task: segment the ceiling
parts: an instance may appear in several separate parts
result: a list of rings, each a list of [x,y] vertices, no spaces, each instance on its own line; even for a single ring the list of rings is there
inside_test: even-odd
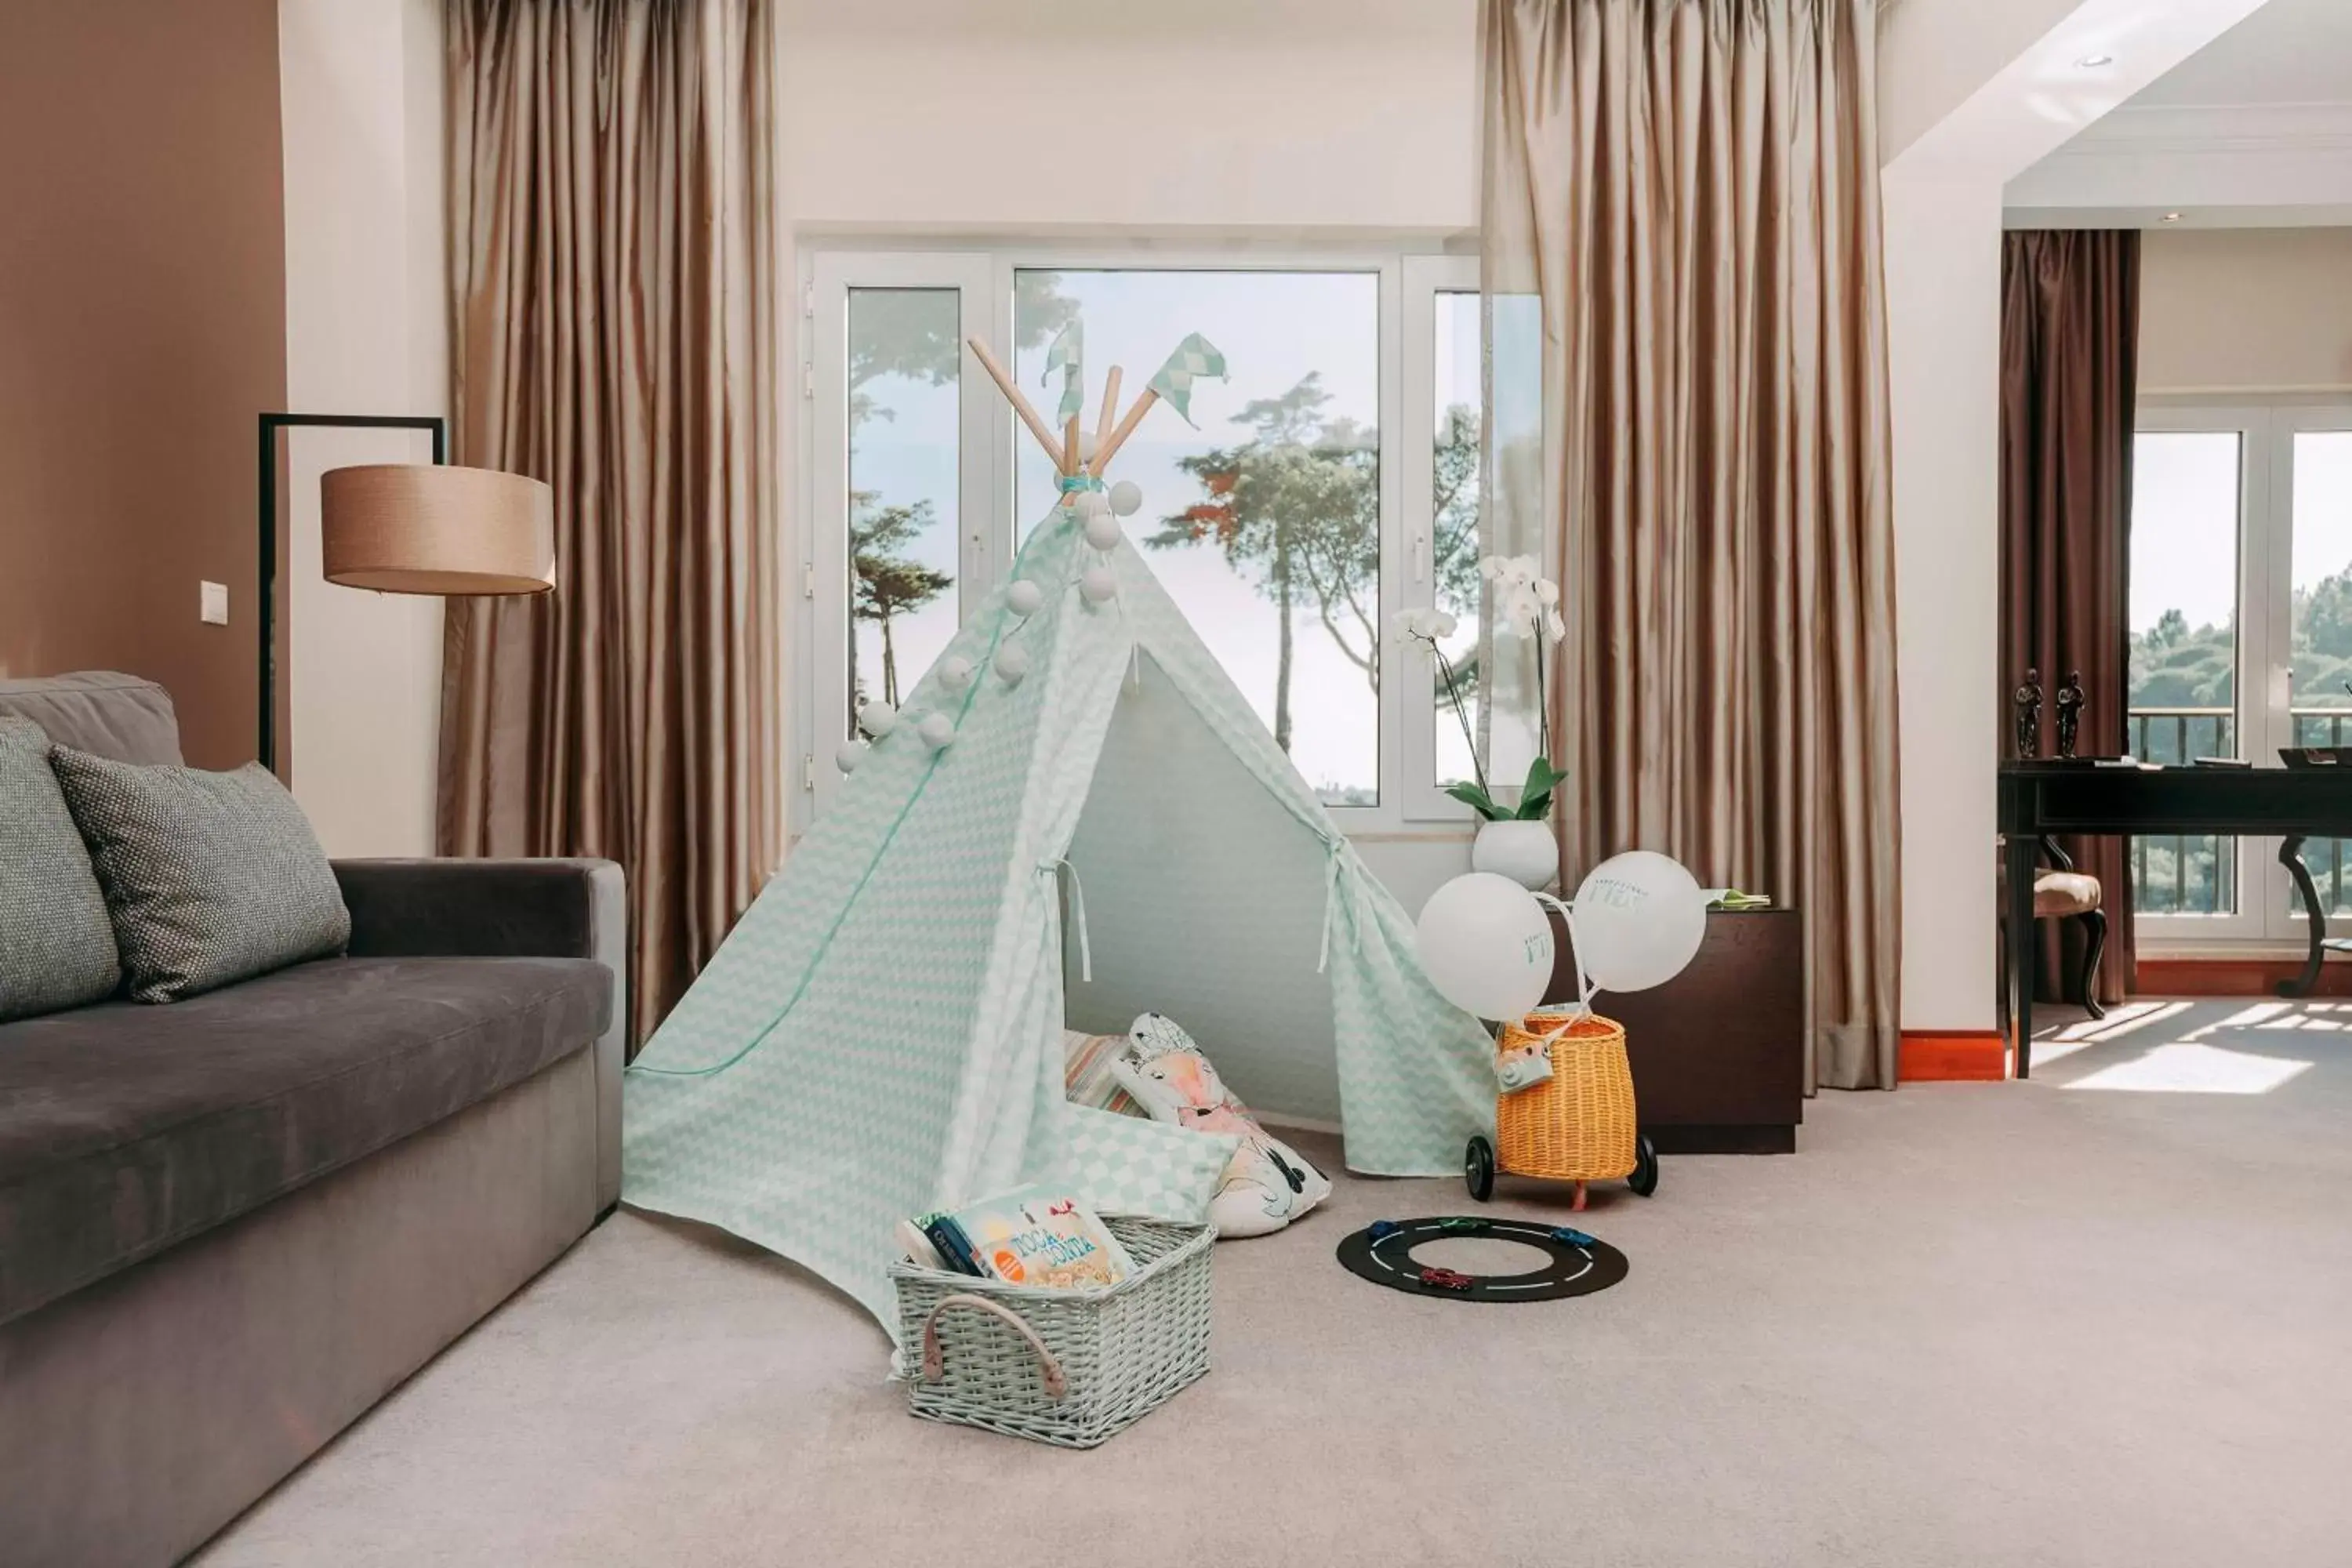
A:
[[[2352,0],[2268,0],[2263,7],[2127,100],[2133,107],[2317,103],[2352,101]]]

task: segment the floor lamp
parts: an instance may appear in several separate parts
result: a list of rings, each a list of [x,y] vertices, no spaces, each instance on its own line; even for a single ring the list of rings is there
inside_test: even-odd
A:
[[[278,532],[278,434],[288,427],[414,429],[431,433],[432,464],[383,464],[331,468],[320,479],[323,576],[338,584],[383,592],[454,597],[545,593],[553,587],[552,489],[543,481],[513,474],[447,464],[446,421],[436,416],[263,413],[259,417],[260,544],[258,759],[277,771],[275,608]]]

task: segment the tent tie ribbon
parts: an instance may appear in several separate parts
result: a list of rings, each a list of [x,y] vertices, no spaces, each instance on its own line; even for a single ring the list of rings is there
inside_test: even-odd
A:
[[[1326,892],[1317,973],[1327,973],[1343,879],[1347,871],[1347,840],[1334,835],[1324,840],[1327,849]],[[1354,950],[1360,952],[1360,920],[1352,923],[1350,944]]]
[[[1066,858],[1051,858],[1040,862],[1037,868],[1041,874],[1053,875],[1066,871],[1068,877],[1072,896],[1072,909],[1077,931],[1082,983],[1092,983],[1089,937],[1081,880],[1076,867]]]

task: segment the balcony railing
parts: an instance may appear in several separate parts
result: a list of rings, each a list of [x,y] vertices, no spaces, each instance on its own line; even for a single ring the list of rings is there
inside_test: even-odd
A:
[[[2210,836],[2135,836],[2130,847],[2135,912],[2152,915],[2219,915],[2237,912],[2237,840]],[[2231,708],[2150,707],[2130,710],[2127,735],[2131,754],[2148,762],[2182,765],[2202,756],[2238,756],[2235,712]],[[2330,913],[2352,913],[2347,896],[2347,839],[2312,839],[2302,851]],[[2347,745],[2352,709],[2290,709],[2295,746]]]

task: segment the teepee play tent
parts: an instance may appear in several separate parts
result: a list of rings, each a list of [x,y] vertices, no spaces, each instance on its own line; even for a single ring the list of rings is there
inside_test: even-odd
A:
[[[1064,1024],[1115,1032],[1143,1008],[1176,1017],[1213,1054],[1244,1040],[1253,1071],[1226,1070],[1244,1095],[1297,1109],[1335,1093],[1349,1168],[1381,1174],[1445,1175],[1494,1115],[1487,1034],[1433,989],[1413,958],[1411,920],[1374,878],[1119,529],[1101,494],[1108,462],[1157,400],[1183,408],[1192,375],[1223,370],[1214,350],[1193,336],[1116,424],[1116,368],[1093,441],[1078,434],[1074,353],[1059,440],[976,339],[971,350],[1057,464],[1062,501],[1029,535],[1013,567],[861,754],[839,798],[770,884],[631,1068],[625,1095],[625,1198],[637,1205],[714,1223],[803,1264],[892,1323],[887,1266],[898,1220],[1033,1180],[1072,1179],[1099,1205],[1152,1213],[1160,1176],[1205,1135],[1066,1103]]]

